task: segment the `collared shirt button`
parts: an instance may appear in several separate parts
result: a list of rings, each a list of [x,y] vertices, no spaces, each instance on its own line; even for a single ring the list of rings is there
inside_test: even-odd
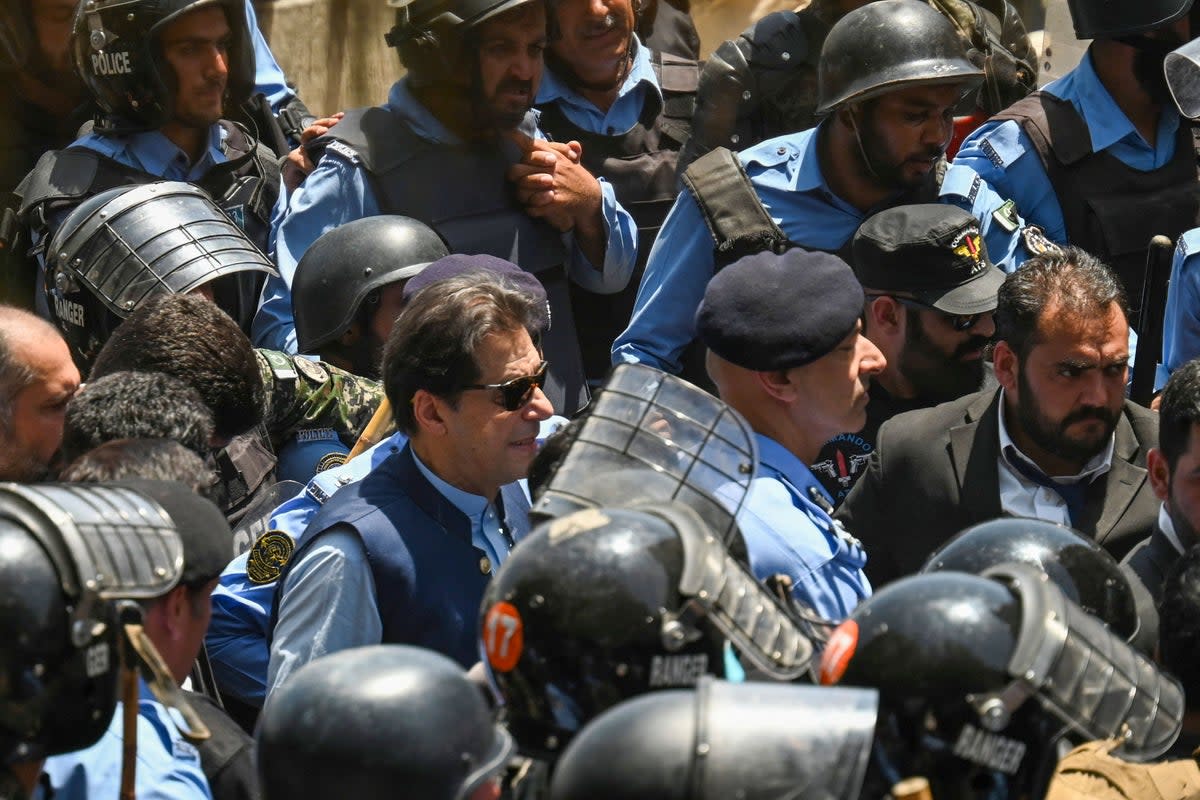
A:
[[[786,154],[787,150],[787,148],[783,146],[780,146],[777,150],[777,154],[782,156]]]

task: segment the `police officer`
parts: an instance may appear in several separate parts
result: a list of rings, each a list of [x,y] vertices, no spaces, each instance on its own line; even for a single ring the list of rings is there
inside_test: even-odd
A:
[[[4,641],[0,661],[0,798],[23,798],[35,795],[44,758],[90,746],[108,730],[117,704],[121,633],[116,604],[125,600],[157,597],[169,590],[180,580],[182,545],[171,520],[156,503],[131,491],[97,486],[23,486],[7,483],[0,491],[0,541],[5,557],[0,560],[0,636]],[[129,525],[111,525],[113,519],[124,519]],[[138,536],[129,535],[136,523]]]
[[[313,800],[341,795],[373,800],[396,797],[398,787],[411,800],[489,800],[499,795],[496,779],[514,750],[511,736],[494,722],[481,688],[467,679],[463,669],[448,658],[420,648],[394,645],[376,645],[339,652],[302,668],[266,709],[257,732],[259,764],[265,800]]]
[[[841,621],[871,590],[862,569],[867,557],[861,546],[831,519],[832,502],[807,465],[815,460],[822,444],[841,431],[861,428],[866,420],[867,384],[887,363],[877,347],[862,334],[863,292],[849,267],[836,256],[793,249],[780,255],[768,251],[746,257],[718,273],[708,285],[695,318],[698,337],[708,350],[707,367],[721,398],[748,420],[756,435],[758,458],[752,489],[738,517],[752,568],[761,580],[781,573],[788,577],[794,595],[830,621]]]
[[[946,180],[960,170],[979,177],[1054,242],[1079,246],[1115,268],[1135,312],[1140,309],[1147,245],[1154,234],[1164,234],[1173,239],[1197,224],[1196,161],[1191,125],[1183,121],[1172,104],[1164,75],[1164,56],[1194,36],[1190,21],[1191,0],[1163,0],[1116,4],[1091,0],[1068,0],[1077,38],[1094,40],[1078,67],[1011,107],[968,136]]]
[[[818,57],[830,29],[843,15],[866,4],[865,0],[813,0],[801,9],[774,12],[756,21],[738,37],[720,44],[706,62],[701,73],[693,131],[680,156],[680,172],[696,159],[719,145],[734,150],[747,149],[766,139],[814,127],[820,120],[816,112],[817,102]],[[975,103],[982,118],[998,112],[1036,87],[1038,60],[1018,13],[1007,0],[945,0],[929,4],[949,17],[964,38],[971,60],[984,70],[987,77]]]
[[[984,351],[995,331],[993,316],[1004,272],[992,263],[982,238],[980,223],[967,212],[948,204],[915,204],[886,209],[866,220],[853,238],[851,258],[855,272],[866,293],[864,332],[886,357],[887,366],[870,382],[866,424],[861,430],[842,432],[824,445],[813,466],[814,473],[838,506],[865,470],[870,454],[874,451],[880,426],[898,413],[933,406],[982,389],[985,379]]]
[[[920,774],[928,779],[936,798],[1041,798],[1055,764],[1059,742],[1122,738],[1120,754],[1145,761],[1165,753],[1180,732],[1185,700],[1179,684],[1068,599],[1044,572],[1025,564],[1008,564],[990,570],[985,577],[951,572],[914,576],[884,588],[864,603],[832,634],[821,658],[821,683],[873,687],[880,691],[880,716],[872,770],[863,796],[880,796],[902,778]]]
[[[616,198],[633,216],[638,230],[638,260],[629,285],[618,294],[597,294],[576,284],[570,288],[588,382],[599,384],[609,370],[611,345],[629,318],[640,279],[655,237],[676,196],[675,170],[678,151],[687,138],[695,102],[698,62],[662,51],[652,51],[635,33],[638,21],[646,12],[647,0],[608,0],[599,4],[581,0],[556,0],[548,6],[551,36],[546,56],[547,66],[538,92],[539,126],[557,141],[579,141],[582,146],[581,163],[614,190]]]
[[[422,0],[397,8],[397,23],[387,38],[399,50],[408,74],[393,86],[386,105],[352,112],[315,145],[325,150],[317,169],[291,198],[286,214],[278,224],[276,255],[282,277],[269,283],[254,328],[255,343],[290,351],[295,349],[289,293],[296,263],[320,234],[347,221],[381,213],[404,214],[431,224],[453,252],[491,255],[509,260],[540,277],[549,294],[554,322],[544,344],[552,369],[547,389],[557,408],[571,414],[587,399],[566,278],[592,291],[610,294],[626,286],[636,255],[632,220],[609,193],[578,162],[578,147],[543,142],[531,106],[541,76],[545,29],[544,6],[531,0]]]
[[[210,195],[239,225],[260,250],[267,251],[269,224],[280,178],[275,153],[259,143],[242,127],[222,119],[226,110],[243,102],[254,89],[254,54],[243,0],[146,2],[103,0],[83,7],[75,18],[74,56],[85,84],[100,108],[95,130],[65,149],[46,153],[19,187],[21,218],[38,240],[47,241],[68,210],[86,198],[113,187],[163,179],[193,182]],[[262,284],[261,275],[247,272],[239,282],[241,291],[252,298]]]
[[[878,700],[875,690],[753,683],[740,685],[705,677],[695,689],[662,691],[622,703],[591,721],[570,744],[556,764],[549,797],[553,800],[700,800],[718,797],[736,797],[748,800],[781,800],[803,796],[834,800],[857,800],[863,783],[874,737]]]
[[[684,177],[685,187],[663,226],[649,259],[630,324],[614,344],[613,362],[644,362],[667,370],[679,370],[679,356],[693,337],[692,318],[712,271],[744,254],[794,245],[811,250],[840,251],[868,215],[896,204],[934,200],[938,196],[936,167],[950,139],[952,110],[985,76],[970,62],[950,21],[919,0],[881,0],[849,13],[834,26],[821,53],[819,113],[828,117],[815,129],[770,140],[735,157],[722,148],[693,163]],[[1013,230],[985,223],[984,236],[994,257],[1006,261],[1023,257]],[[963,195],[976,204],[999,200],[983,187],[944,184],[942,195]],[[876,55],[864,62],[863,52]]]

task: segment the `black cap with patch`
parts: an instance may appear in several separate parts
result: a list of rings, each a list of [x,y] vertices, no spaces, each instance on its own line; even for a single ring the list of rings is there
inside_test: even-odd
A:
[[[989,258],[978,220],[966,211],[947,204],[920,204],[894,207],[876,214],[863,223],[853,239],[852,252],[854,270],[861,284],[870,291],[908,295],[947,314],[964,315],[993,311],[997,305],[997,292],[1006,275]]]
[[[837,256],[794,248],[782,254],[763,252],[742,258],[718,273],[710,282],[695,317],[697,335],[706,347],[722,358],[738,366],[757,371],[788,369],[811,363],[832,351],[853,331],[863,312],[864,294],[850,267]]]
[[[162,480],[131,479],[118,481],[111,484],[129,488],[157,502],[169,515],[183,544],[183,572],[179,583],[191,586],[201,585],[218,577],[230,560],[233,550],[233,534],[224,516],[215,504],[197,494],[182,482]]]

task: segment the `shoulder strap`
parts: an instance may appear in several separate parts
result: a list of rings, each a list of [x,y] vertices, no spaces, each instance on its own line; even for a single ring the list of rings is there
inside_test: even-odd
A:
[[[1047,168],[1048,175],[1051,169],[1046,162],[1055,161],[1063,166],[1070,166],[1094,153],[1086,123],[1070,102],[1039,90],[1023,98],[992,118],[997,121],[1015,121],[1019,123],[1034,145]]]
[[[315,162],[332,143],[339,143],[338,151],[344,157],[354,157],[371,174],[383,174],[412,157],[415,153],[429,148],[431,143],[414,134],[409,126],[397,120],[395,115],[386,108],[378,106],[347,111],[343,119],[328,133],[312,141],[307,147]]]
[[[751,183],[740,160],[733,152],[723,147],[718,147],[696,160],[683,175],[682,181],[695,199],[715,244],[714,254],[718,270],[743,256],[766,250],[781,252],[790,245],[787,236],[767,213]]]
[[[651,60],[663,97],[659,127],[672,138],[681,143],[687,140],[691,132],[691,124],[696,108],[700,74],[700,65],[697,61],[654,50],[651,54]],[[651,119],[647,127],[654,123]]]

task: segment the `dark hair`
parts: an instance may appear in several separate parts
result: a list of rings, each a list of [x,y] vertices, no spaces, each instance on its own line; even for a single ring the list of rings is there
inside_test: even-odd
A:
[[[1164,668],[1178,678],[1183,685],[1190,709],[1200,700],[1200,544],[1191,548],[1170,566],[1164,581],[1159,609],[1160,659]]]
[[[213,415],[198,392],[183,381],[163,373],[131,372],[122,371],[108,374],[86,384],[67,405],[62,448],[63,458],[68,462],[103,443],[118,439],[167,439],[175,441],[200,456],[208,454],[214,427]]]
[[[995,315],[996,341],[1004,341],[1023,360],[1038,341],[1039,323],[1046,308],[1052,304],[1057,306],[1059,313],[1072,318],[1103,317],[1112,303],[1117,303],[1124,315],[1128,316],[1126,296],[1115,273],[1098,259],[1077,247],[1065,246],[1031,258],[1006,278],[998,292],[998,303]]]
[[[1200,423],[1200,359],[1193,359],[1173,372],[1163,391],[1159,417],[1159,448],[1165,457],[1170,470],[1174,471],[1180,457],[1188,448],[1193,424]]]
[[[137,479],[176,481],[184,484],[201,496],[209,498],[216,476],[200,456],[173,440],[144,438],[140,439],[119,439],[106,442],[74,459],[59,475],[61,481],[90,483]]]
[[[160,372],[180,379],[195,389],[213,414],[215,435],[228,439],[248,431],[262,421],[266,402],[261,366],[250,341],[233,320],[214,304],[198,296],[171,294],[156,298],[137,309],[117,327],[97,357],[91,373],[91,380],[119,371]]]
[[[412,297],[396,320],[385,348],[383,370],[384,390],[393,410],[397,427],[410,435],[416,431],[411,400],[418,390],[424,390],[453,402],[465,387],[480,380],[480,370],[474,356],[483,339],[491,334],[526,329],[532,337],[537,325],[538,313],[536,302],[507,279],[494,273],[480,270],[466,272],[456,277],[429,285]]]

